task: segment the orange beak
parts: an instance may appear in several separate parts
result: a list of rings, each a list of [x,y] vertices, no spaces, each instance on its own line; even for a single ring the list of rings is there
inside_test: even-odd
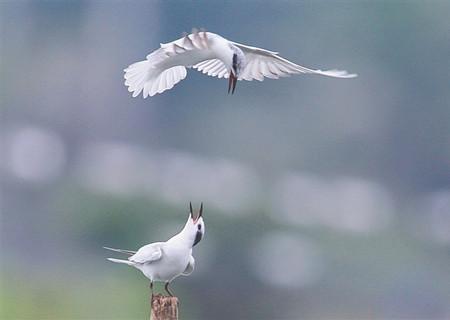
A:
[[[234,93],[237,81],[237,78],[231,70],[229,77],[229,80],[228,93],[230,93],[230,90],[232,95]]]

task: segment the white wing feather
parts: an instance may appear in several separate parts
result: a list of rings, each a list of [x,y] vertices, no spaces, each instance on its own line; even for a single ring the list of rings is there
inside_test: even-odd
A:
[[[132,96],[136,97],[142,92],[144,97],[153,96],[158,93],[161,93],[172,88],[176,84],[185,78],[187,73],[185,66],[177,66],[163,70],[153,67],[151,61],[147,60],[130,65],[125,71],[125,85],[128,86],[128,91],[133,93]]]
[[[162,255],[162,251],[161,248],[163,244],[163,242],[157,242],[155,243],[149,244],[142,247],[132,256],[128,259],[129,261],[142,264],[145,263],[149,263],[160,259]]]
[[[211,60],[206,60],[199,63],[193,66],[193,68],[194,68],[209,76],[216,76],[219,78],[228,78],[229,74],[229,73],[226,66],[225,65],[221,60],[217,59],[209,59]]]
[[[264,77],[275,79],[301,73],[317,74],[327,76],[341,78],[352,78],[358,76],[355,74],[350,74],[346,71],[342,70],[328,70],[326,71],[310,69],[296,64],[279,56],[277,52],[276,52],[232,42],[235,45],[243,51],[245,55],[247,63],[238,80],[244,80],[251,81],[255,79],[259,81],[263,81]]]
[[[128,86],[128,91],[133,93],[132,96],[135,97],[142,93],[144,98],[163,92],[172,88],[176,84],[186,77],[186,68],[182,65],[175,65],[167,66],[167,63],[173,58],[177,59],[176,56],[190,51],[208,49],[208,33],[196,31],[170,43],[161,43],[160,48],[146,56],[146,60],[132,64],[124,70],[125,85]]]

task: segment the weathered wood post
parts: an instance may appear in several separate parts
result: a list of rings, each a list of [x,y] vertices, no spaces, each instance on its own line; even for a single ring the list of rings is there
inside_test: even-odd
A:
[[[155,295],[152,295],[151,300],[151,320],[178,320],[178,298],[176,297],[165,296],[159,294]]]

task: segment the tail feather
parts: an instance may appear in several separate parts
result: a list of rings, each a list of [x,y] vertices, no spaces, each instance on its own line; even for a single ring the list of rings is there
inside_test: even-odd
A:
[[[153,96],[158,93],[161,93],[172,88],[176,84],[186,77],[186,68],[183,66],[177,66],[164,70],[156,68],[147,60],[143,61],[137,62],[124,69],[125,86],[128,86],[128,91],[133,93],[132,96],[137,97],[142,91],[144,99],[148,96]]]
[[[111,258],[108,258],[106,259],[112,262],[124,264],[126,264],[133,267],[134,263],[128,260],[124,260]]]
[[[112,251],[121,253],[131,255],[133,255],[137,252],[135,251],[121,249],[117,249],[108,247],[102,247],[105,249]]]

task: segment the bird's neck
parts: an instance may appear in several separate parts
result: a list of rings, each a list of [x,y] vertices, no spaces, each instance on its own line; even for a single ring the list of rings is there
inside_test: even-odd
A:
[[[167,241],[170,242],[177,242],[182,245],[186,245],[187,247],[192,248],[195,238],[195,233],[189,231],[192,226],[189,225],[189,221],[188,221],[182,230],[177,234]]]
[[[232,47],[233,45],[227,40],[221,37],[218,37],[214,42],[214,52],[215,50],[217,56],[226,66],[228,70],[231,70],[232,66],[232,59],[234,52],[233,48]]]

